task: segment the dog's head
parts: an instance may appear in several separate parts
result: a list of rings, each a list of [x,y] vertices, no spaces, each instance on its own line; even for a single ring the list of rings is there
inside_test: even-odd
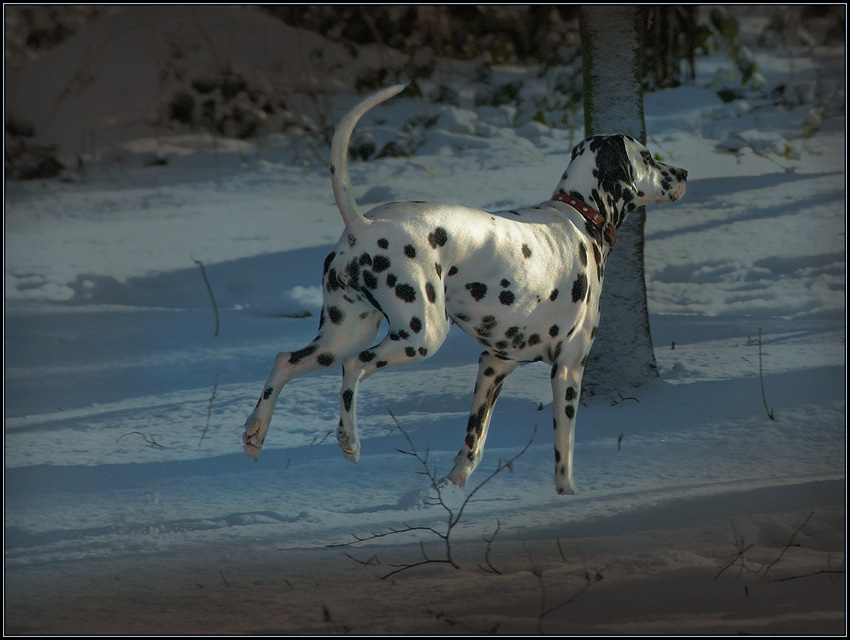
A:
[[[687,171],[656,161],[647,148],[632,137],[622,134],[592,136],[584,140],[573,149],[571,161],[555,193],[564,193],[579,197],[596,209],[613,225],[619,227],[628,214],[639,206],[675,201],[683,195],[686,187]]]

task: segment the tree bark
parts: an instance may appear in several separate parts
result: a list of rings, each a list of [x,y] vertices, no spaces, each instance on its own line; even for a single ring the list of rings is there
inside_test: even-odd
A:
[[[617,247],[612,251],[606,271],[601,303],[602,317],[595,343],[587,364],[583,387],[589,395],[622,393],[658,377],[649,325],[644,270],[644,237],[645,209],[641,207],[631,213],[619,230]],[[609,133],[627,133],[644,143],[646,137],[644,121],[642,84],[644,35],[646,23],[645,8],[638,6],[614,6],[590,5],[581,9],[585,124],[586,135]]]

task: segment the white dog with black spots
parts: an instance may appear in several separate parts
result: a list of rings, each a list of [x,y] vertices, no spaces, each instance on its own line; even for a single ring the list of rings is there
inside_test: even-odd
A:
[[[287,382],[306,373],[341,365],[343,373],[337,438],[346,458],[357,463],[361,451],[356,419],[358,384],[379,370],[423,360],[438,351],[454,322],[485,349],[481,356],[465,438],[448,478],[461,487],[481,460],[493,409],[505,378],[520,364],[542,361],[551,367],[556,489],[559,494],[575,494],[573,475],[574,429],[584,367],[599,324],[599,304],[605,267],[621,224],[636,207],[674,201],[685,193],[687,172],[658,162],[637,140],[623,134],[589,137],[574,148],[571,161],[551,199],[537,205],[508,211],[489,212],[458,205],[423,202],[389,203],[362,215],[353,196],[347,170],[348,145],[354,126],[366,111],[404,90],[403,84],[380,91],[357,105],[339,124],[332,144],[330,168],[335,199],[346,227],[339,241],[324,262],[322,311],[317,337],[305,348],[289,353],[279,353],[256,407],[246,422],[243,440],[246,453],[255,459],[264,443],[276,400]],[[387,335],[375,344],[376,334],[385,317],[389,326]]]

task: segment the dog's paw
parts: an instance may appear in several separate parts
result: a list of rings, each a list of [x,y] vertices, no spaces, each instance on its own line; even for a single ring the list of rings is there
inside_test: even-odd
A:
[[[244,448],[246,455],[256,460],[264,442],[264,432],[262,420],[249,420],[245,425],[242,437]]]
[[[344,428],[340,425],[337,430],[337,440],[345,458],[355,464],[359,462],[360,452],[360,444],[356,437],[351,437],[351,434]]]
[[[571,479],[563,480],[565,479],[558,478],[556,481],[556,490],[559,495],[577,495],[579,492],[576,487],[574,481]]]
[[[463,488],[471,472],[471,470],[461,465],[456,465],[448,475],[446,479],[459,488]]]

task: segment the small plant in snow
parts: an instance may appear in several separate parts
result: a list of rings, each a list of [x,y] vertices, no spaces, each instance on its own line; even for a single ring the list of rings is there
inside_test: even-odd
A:
[[[433,494],[423,501],[426,506],[437,506],[445,511],[446,519],[445,530],[440,530],[430,526],[416,526],[405,524],[399,528],[392,528],[388,531],[361,536],[351,534],[356,539],[352,542],[330,545],[330,547],[345,547],[386,537],[417,532],[424,532],[432,535],[441,540],[444,548],[443,557],[430,557],[426,551],[423,540],[419,540],[422,560],[399,564],[388,564],[394,569],[381,578],[384,579],[413,568],[429,564],[447,564],[457,569],[461,569],[452,552],[452,533],[458,525],[467,506],[478,491],[505,468],[512,470],[514,461],[524,454],[532,443],[536,426],[529,441],[518,454],[506,461],[500,461],[496,469],[479,484],[471,490],[458,508],[454,508],[448,505],[443,496],[443,490],[448,481],[444,478],[438,477],[436,469],[429,464],[429,451],[423,455],[418,452],[410,436],[399,424],[394,415],[389,413],[396,427],[408,442],[410,451],[397,450],[401,453],[415,458],[422,466],[425,471],[419,472],[430,480]],[[348,556],[359,563],[365,565],[376,563],[378,558],[364,562]]]

